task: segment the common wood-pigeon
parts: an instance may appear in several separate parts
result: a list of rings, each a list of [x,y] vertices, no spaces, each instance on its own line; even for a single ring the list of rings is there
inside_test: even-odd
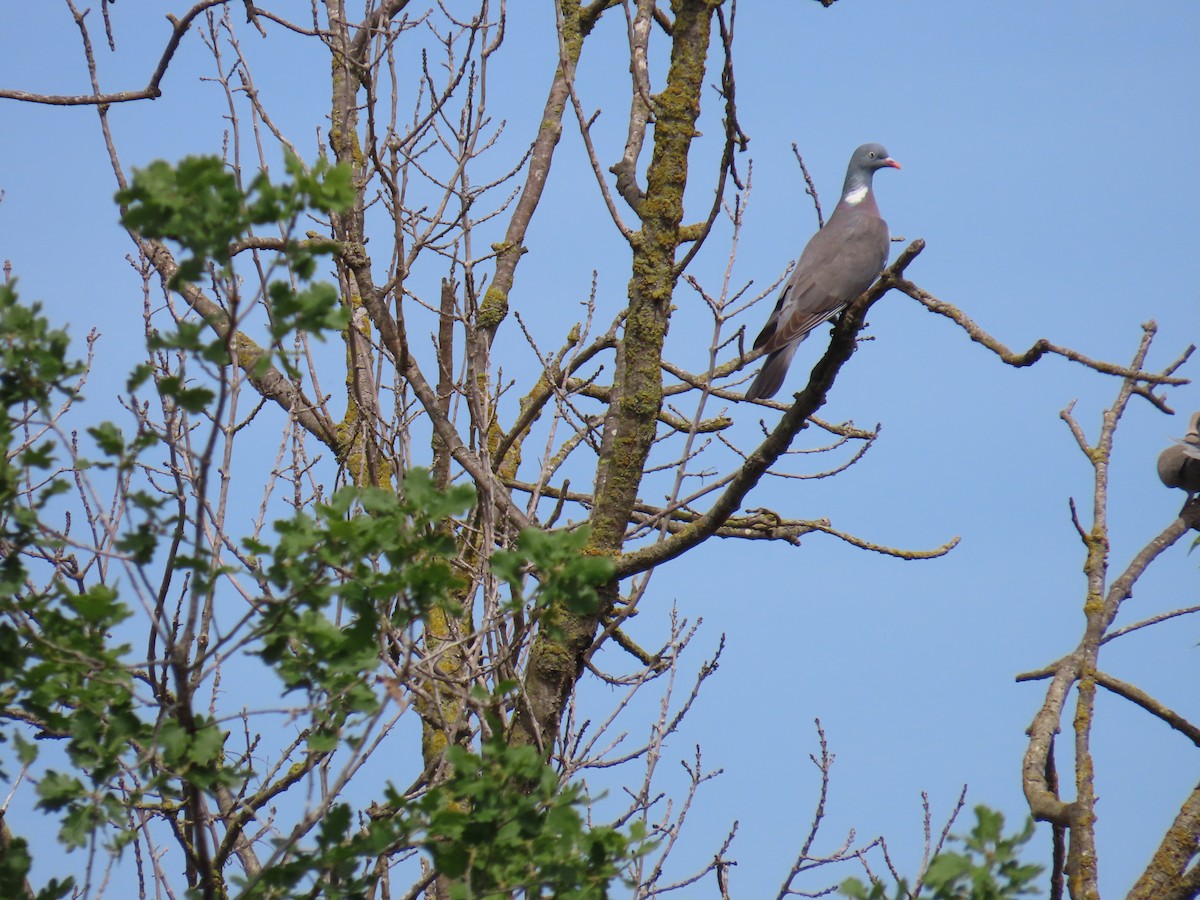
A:
[[[870,142],[857,148],[851,157],[841,197],[827,223],[808,241],[766,324],[754,343],[754,349],[765,348],[769,353],[763,367],[744,396],[749,400],[772,397],[779,390],[797,347],[810,331],[838,314],[872,284],[884,268],[889,254],[889,231],[880,215],[872,190],[873,174],[883,167],[901,168],[882,145]]]
[[[1157,466],[1159,476],[1164,486],[1186,490],[1189,502],[1193,495],[1200,491],[1200,411],[1192,415],[1187,432],[1182,440],[1178,440],[1159,454]]]

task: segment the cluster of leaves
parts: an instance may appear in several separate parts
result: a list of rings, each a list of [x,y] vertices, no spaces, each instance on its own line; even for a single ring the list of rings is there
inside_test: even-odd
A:
[[[75,393],[71,383],[82,371],[82,365],[67,359],[69,337],[63,329],[53,329],[41,314],[39,305],[25,306],[18,301],[14,283],[0,285],[0,450],[0,537],[4,550],[0,567],[0,596],[11,596],[19,590],[23,577],[17,554],[37,533],[37,510],[55,494],[67,488],[53,481],[40,493],[32,510],[21,501],[25,475],[32,471],[46,471],[53,465],[53,444],[48,440],[36,446],[15,447],[20,422],[32,412],[47,412],[56,397],[70,399]]]
[[[73,606],[61,611],[45,594],[22,598],[27,574],[20,554],[41,536],[38,513],[52,497],[68,487],[60,478],[36,479],[44,484],[34,497],[24,495],[31,475],[53,469],[54,442],[20,443],[20,423],[48,410],[56,398],[69,399],[75,395],[71,382],[82,372],[82,366],[66,357],[70,339],[64,330],[52,328],[37,304],[26,306],[19,302],[14,285],[0,285],[0,597],[0,709],[40,723],[44,732],[52,721],[64,735],[71,734],[68,717],[58,714],[59,693],[65,685],[103,696],[109,692],[92,680],[86,652],[94,649],[105,623],[115,618],[110,597],[97,592],[75,597]],[[0,896],[18,896],[32,863],[25,839],[14,836],[0,858]],[[35,749],[16,732],[0,730],[0,743],[14,741],[19,762],[24,766],[33,760]],[[52,881],[37,895],[39,900],[62,897],[74,887],[70,879]],[[45,621],[39,646],[30,647],[29,621]],[[77,821],[66,837],[72,840],[83,823]],[[91,735],[91,741],[105,742],[105,733]],[[74,737],[88,739],[83,729],[74,729]],[[78,746],[81,758],[88,752],[86,746]]]
[[[244,191],[232,171],[216,156],[190,156],[173,165],[160,160],[134,172],[130,185],[115,195],[123,210],[122,225],[149,239],[174,241],[190,254],[181,260],[172,287],[200,280],[209,261],[223,267],[230,265],[233,245],[257,225],[278,224],[291,225],[308,209],[326,213],[345,210],[354,200],[350,169],[321,160],[310,170],[288,151],[284,163],[291,181],[273,186],[265,172],[259,174]],[[307,280],[313,276],[316,265],[315,254],[334,249],[330,243],[290,241],[283,250],[298,277]]]
[[[48,500],[71,488],[65,473],[57,472],[54,432],[45,425],[52,417],[51,402],[76,400],[73,384],[83,367],[67,358],[69,339],[64,330],[52,328],[37,304],[23,306],[11,286],[0,286],[0,353],[4,368],[0,389],[0,525],[0,721],[25,723],[0,731],[0,742],[12,742],[18,764],[29,768],[38,758],[39,744],[25,739],[30,727],[39,739],[56,739],[70,771],[48,768],[37,781],[38,806],[60,816],[59,840],[69,849],[85,846],[99,827],[115,825],[115,848],[131,836],[122,824],[128,820],[128,807],[154,792],[161,804],[178,799],[180,780],[189,779],[209,787],[223,777],[222,733],[205,717],[192,717],[186,729],[173,719],[155,724],[142,715],[128,658],[130,648],[111,637],[132,612],[109,583],[82,584],[60,538],[41,521]],[[16,896],[30,865],[27,845],[17,837],[0,867],[0,896]],[[90,430],[100,447],[127,452],[115,427],[107,423]],[[19,421],[50,436],[16,447]],[[44,587],[36,587],[25,559],[32,555],[50,574]],[[70,882],[52,882],[40,896],[51,897],[70,890]],[[137,785],[116,786],[119,774],[131,770],[138,772]],[[137,559],[137,526],[133,542],[117,541]]]
[[[585,818],[586,800],[577,786],[563,786],[532,747],[509,747],[497,731],[477,753],[455,746],[447,751],[448,776],[414,801],[405,801],[389,784],[382,802],[356,821],[348,804],[334,804],[320,822],[314,848],[293,851],[285,862],[269,867],[244,885],[246,898],[270,898],[306,895],[357,896],[369,894],[374,876],[372,861],[381,855],[423,849],[433,862],[432,872],[453,879],[449,891],[453,900],[511,897],[515,890],[529,898],[552,897],[564,900],[603,900],[629,859],[649,849],[639,825],[628,835],[606,826],[589,827]]]
[[[923,887],[930,889],[929,900],[1010,900],[1039,892],[1033,884],[1045,867],[1037,864],[1022,864],[1019,860],[1021,849],[1034,835],[1034,822],[1029,818],[1022,831],[1005,837],[1003,814],[979,804],[975,807],[976,823],[968,835],[952,836],[950,840],[963,843],[964,852],[942,851],[931,860],[923,879]],[[875,881],[869,887],[853,877],[841,885],[840,892],[854,900],[886,900],[886,890],[883,882]],[[895,900],[903,900],[911,896],[906,880],[901,879],[895,889]]]
[[[231,286],[229,320],[239,321],[237,279],[232,276],[232,261],[239,244],[258,225],[277,225],[290,235],[302,215],[312,213],[328,215],[346,210],[355,200],[349,168],[320,160],[310,169],[288,151],[283,164],[290,179],[274,186],[264,171],[243,191],[234,173],[216,156],[191,156],[174,165],[161,160],[135,171],[128,187],[117,192],[116,200],[122,207],[122,225],[146,239],[173,241],[185,252],[170,285],[177,289],[199,280],[212,265],[215,273],[228,278]],[[325,332],[346,329],[350,312],[340,301],[336,287],[326,282],[311,282],[297,290],[291,277],[271,279],[262,300],[268,316],[269,344],[275,352],[260,353],[253,362],[259,376],[277,359],[291,378],[298,374],[289,355],[280,349],[284,336],[300,331],[323,340]],[[232,329],[223,337],[213,335],[206,322],[182,321],[171,331],[152,336],[150,350],[177,350],[215,368],[230,363]],[[337,249],[332,241],[288,238],[276,246],[289,274],[302,283],[314,277],[318,258]],[[215,394],[206,386],[187,385],[181,375],[160,376],[157,389],[188,412],[199,412],[211,403]],[[128,384],[132,392],[153,374],[150,365],[138,366]],[[238,348],[244,356],[250,348]]]
[[[455,486],[444,492],[437,490],[427,470],[415,469],[404,474],[401,493],[375,488],[342,487],[326,502],[274,524],[279,538],[274,546],[248,541],[251,551],[271,559],[262,569],[263,586],[271,594],[262,605],[263,615],[256,630],[261,640],[259,656],[279,674],[287,690],[307,689],[312,697],[315,722],[309,738],[310,750],[329,751],[343,739],[340,728],[350,715],[373,715],[382,703],[370,676],[381,665],[380,652],[391,629],[405,629],[436,605],[456,613],[452,597],[460,582],[452,567],[456,545],[442,525],[449,517],[462,514],[473,505],[475,494],[471,486]]]
[[[580,811],[587,803],[577,785],[560,786],[556,775],[532,746],[508,747],[497,730],[478,755],[459,747],[448,748],[446,758],[452,770],[446,781],[420,799],[420,809],[427,827],[424,844],[439,872],[455,880],[450,893],[455,900],[506,896],[519,887],[530,897],[552,896],[566,900],[590,900],[607,897],[608,887],[638,844],[642,853],[648,849],[638,825],[629,836],[606,826],[588,828]]]
[[[590,529],[584,526],[572,531],[551,533],[535,528],[524,529],[518,537],[515,551],[498,551],[491,556],[491,572],[510,586],[512,607],[530,606],[536,611],[545,611],[557,603],[577,614],[589,614],[595,611],[599,602],[596,586],[610,579],[614,570],[613,561],[607,557],[587,555],[584,551],[590,535]],[[531,570],[537,572],[537,588],[531,599],[526,597],[528,583],[525,574]]]
[[[22,306],[10,288],[0,286],[0,437],[6,451],[0,462],[0,721],[22,767],[37,763],[39,744],[28,740],[30,733],[61,748],[65,771],[44,767],[35,781],[39,807],[60,819],[59,841],[68,849],[83,847],[105,833],[114,852],[137,836],[131,807],[176,818],[186,789],[208,792],[225,785],[244,792],[252,773],[230,761],[218,722],[190,710],[184,716],[166,694],[139,697],[131,647],[114,638],[133,613],[115,588],[105,583],[87,584],[65,565],[35,590],[21,551],[31,551],[51,568],[62,546],[40,519],[45,500],[70,487],[63,474],[45,476],[39,494],[30,495],[31,473],[56,466],[53,442],[14,448],[21,419],[47,421],[55,396],[76,399],[70,383],[83,369],[67,359],[69,340],[33,307]],[[276,524],[277,541],[249,546],[261,559],[253,573],[264,590],[245,645],[279,676],[285,690],[307,690],[314,719],[308,750],[320,754],[357,740],[346,728],[351,716],[375,713],[384,701],[375,687],[387,630],[410,627],[434,606],[455,613],[454,544],[443,524],[475,503],[469,486],[439,491],[426,471],[408,471],[399,491],[343,488],[328,501]],[[586,824],[586,799],[576,787],[564,787],[533,748],[507,747],[497,727],[477,753],[458,746],[447,751],[448,776],[412,801],[388,787],[371,815],[335,803],[319,820],[312,848],[286,846],[275,864],[244,886],[247,897],[285,897],[324,888],[341,897],[366,893],[379,854],[418,850],[428,854],[437,873],[453,879],[456,898],[495,897],[522,889],[528,897],[603,898],[642,837]],[[501,556],[495,574],[513,586],[513,603],[545,608],[552,596],[580,609],[595,607],[597,583],[611,575],[611,562],[580,555],[586,532],[546,534],[529,529],[513,552]],[[156,515],[159,501],[148,501],[146,517],[115,543],[135,569],[151,565],[161,539],[178,531],[178,517]],[[114,424],[89,429],[104,459],[96,464],[129,472],[154,436],[140,433],[129,441]],[[0,896],[23,896],[32,858],[26,839],[13,835],[0,859]],[[216,572],[204,548],[192,547],[171,556],[167,564],[191,574],[193,590],[214,591]],[[53,900],[73,890],[72,880],[50,882],[36,897]],[[525,590],[530,571],[540,578],[538,589]],[[138,506],[136,490],[123,498]]]

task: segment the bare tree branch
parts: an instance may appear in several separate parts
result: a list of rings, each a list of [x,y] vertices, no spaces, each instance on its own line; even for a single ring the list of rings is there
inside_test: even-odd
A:
[[[0,88],[0,98],[55,106],[108,105],[146,99],[156,99],[162,95],[160,84],[172,61],[182,39],[197,16],[210,8],[226,4],[230,0],[200,0],[180,18],[168,13],[167,17],[172,26],[172,32],[156,67],[152,73],[146,87],[138,90],[82,95],[47,95],[11,89]],[[78,26],[82,29],[87,10],[80,12],[67,0]],[[91,73],[95,74],[95,61],[85,35],[87,59]]]
[[[976,342],[990,350],[1007,364],[1016,367],[1025,367],[1036,363],[1047,353],[1061,356],[1099,372],[1145,384],[1136,386],[1133,391],[1165,412],[1170,412],[1163,401],[1150,392],[1153,385],[1179,386],[1189,383],[1188,379],[1176,377],[1172,375],[1194,352],[1194,345],[1188,347],[1181,356],[1161,373],[1136,370],[1106,362],[1094,360],[1077,351],[1054,344],[1041,338],[1023,353],[1015,353],[982,329],[964,313],[954,306],[938,299],[906,279],[898,278],[895,283],[896,288],[919,302],[928,309],[955,322]],[[1142,328],[1153,333],[1156,329],[1154,322],[1147,322]]]

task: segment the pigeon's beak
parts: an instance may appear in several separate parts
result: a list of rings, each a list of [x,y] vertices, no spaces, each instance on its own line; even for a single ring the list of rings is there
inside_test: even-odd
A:
[[[882,161],[882,165],[898,169],[902,169],[901,164],[892,158],[888,157]]]

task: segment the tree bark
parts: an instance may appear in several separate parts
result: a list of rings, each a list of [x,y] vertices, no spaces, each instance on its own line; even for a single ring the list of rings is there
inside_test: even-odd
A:
[[[614,378],[614,397],[606,415],[591,519],[592,533],[588,553],[616,557],[621,550],[662,405],[662,349],[669,322],[672,295],[679,274],[676,267],[690,146],[695,135],[715,4],[706,0],[686,0],[676,4],[671,56],[666,87],[656,98],[653,153],[646,177],[646,197],[638,209],[643,228],[634,236],[632,274],[628,290],[629,305]],[[578,615],[561,608],[553,611],[554,635],[542,627],[534,640],[524,684],[525,701],[514,716],[510,739],[515,743],[533,744],[548,754],[558,730],[564,705],[583,668],[583,659],[595,636],[602,615],[617,599],[619,584],[614,580],[602,589],[600,608],[590,615]]]

